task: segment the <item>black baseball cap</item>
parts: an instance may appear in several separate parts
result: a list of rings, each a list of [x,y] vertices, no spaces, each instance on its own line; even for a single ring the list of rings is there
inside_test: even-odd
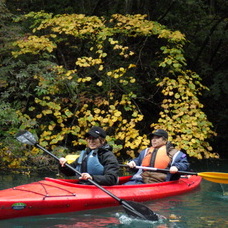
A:
[[[156,136],[163,137],[167,139],[168,139],[168,134],[165,130],[161,129],[159,129],[155,130],[152,134],[151,132],[150,137],[151,138],[155,135]]]
[[[106,133],[102,128],[95,126],[91,128],[85,135],[85,137],[87,137],[91,136],[95,138],[101,137],[104,138],[106,137]]]

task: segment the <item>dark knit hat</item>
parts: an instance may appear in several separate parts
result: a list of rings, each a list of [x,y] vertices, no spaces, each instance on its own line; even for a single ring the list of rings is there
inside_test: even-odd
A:
[[[156,136],[163,137],[167,139],[168,139],[168,134],[165,130],[161,129],[159,129],[155,130],[152,134],[151,132],[150,137],[151,138],[155,135]]]
[[[95,126],[93,127],[86,133],[85,137],[87,137],[91,136],[95,138],[101,137],[104,138],[106,137],[106,133],[102,128]]]

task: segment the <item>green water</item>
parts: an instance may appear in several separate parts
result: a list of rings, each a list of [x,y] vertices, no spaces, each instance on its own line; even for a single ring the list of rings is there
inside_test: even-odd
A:
[[[79,228],[88,227],[86,228],[103,227],[132,228],[136,227],[165,228],[201,228],[208,227],[219,228],[228,227],[228,222],[227,218],[228,214],[228,185],[223,185],[203,180],[199,188],[189,193],[185,194],[152,201],[144,203],[147,206],[152,210],[166,217],[167,219],[154,223],[146,221],[139,221],[128,218],[124,212],[122,206],[102,209],[53,215],[28,217],[5,220],[0,220],[0,227],[15,228],[34,228],[38,227],[47,228]],[[31,177],[20,175],[0,175],[0,189],[4,189],[22,184],[29,183],[34,181],[41,180],[45,176],[31,176]],[[198,168],[197,173],[201,168],[205,171],[215,171],[228,172],[227,161],[222,161],[222,163],[209,163],[199,166],[195,164]],[[48,176],[54,177],[54,174],[48,174]]]

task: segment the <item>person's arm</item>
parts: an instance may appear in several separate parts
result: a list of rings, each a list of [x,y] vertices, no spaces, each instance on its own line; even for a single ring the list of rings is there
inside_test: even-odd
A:
[[[174,180],[178,180],[180,177],[181,175],[176,171],[185,171],[189,169],[189,163],[186,154],[180,151],[179,151],[177,155],[173,159],[172,164],[170,168],[170,173],[167,174],[166,182],[167,181]]]
[[[69,168],[65,166],[65,163],[67,163],[67,160],[66,159],[62,157],[62,158],[59,159],[59,168],[60,172],[67,176],[72,176],[77,175],[74,171]],[[68,165],[72,166],[74,168],[76,167],[78,158],[72,163]]]
[[[170,167],[175,166],[178,170],[179,171],[186,171],[188,170],[190,165],[188,161],[187,156],[186,154],[180,151],[178,155],[174,160],[172,163],[172,166]]]
[[[140,150],[139,156],[134,159],[126,164],[130,167],[128,168],[134,168],[136,166],[141,166],[141,164],[146,152],[146,149],[145,149],[141,151]]]

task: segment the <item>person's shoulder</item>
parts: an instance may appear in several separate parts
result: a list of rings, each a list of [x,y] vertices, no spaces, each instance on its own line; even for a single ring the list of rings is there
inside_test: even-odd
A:
[[[113,149],[113,147],[109,144],[107,143],[103,145],[99,148],[102,150],[107,150],[112,151]]]
[[[98,154],[103,155],[101,154],[114,153],[112,152],[113,148],[112,146],[108,144],[104,144],[103,146],[98,149]]]
[[[148,149],[149,151],[150,147],[146,148],[145,148],[140,151],[140,154],[145,153]]]
[[[180,159],[187,159],[187,154],[184,152],[180,150],[178,150],[177,153],[177,157],[175,158]]]

